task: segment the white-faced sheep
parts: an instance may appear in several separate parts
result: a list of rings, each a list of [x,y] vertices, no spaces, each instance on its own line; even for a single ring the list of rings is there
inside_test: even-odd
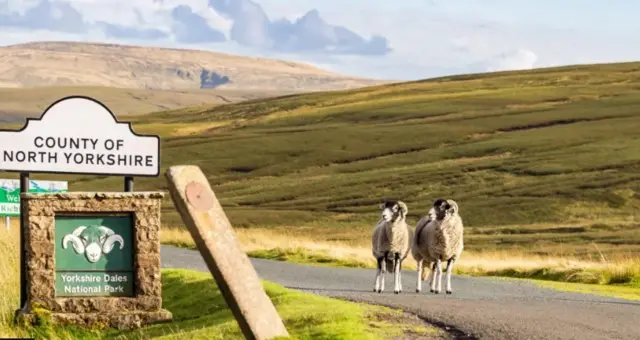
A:
[[[432,268],[431,275],[436,268],[431,266],[435,266],[435,259],[433,259],[429,256],[428,251],[424,251],[424,256],[420,251],[421,247],[425,247],[426,241],[421,239],[425,237],[426,233],[422,233],[423,229],[432,221],[436,219],[436,211],[434,207],[441,204],[445,200],[440,199],[435,201],[434,206],[429,209],[428,213],[417,222],[414,234],[411,250],[412,255],[417,264],[417,279],[416,292],[420,292],[422,288],[422,281],[425,280],[425,276],[430,267]],[[427,271],[423,270],[423,265],[427,265]]]
[[[372,252],[377,262],[377,271],[374,288],[374,292],[381,293],[384,289],[385,284],[384,279],[386,272],[387,264],[393,268],[394,278],[394,293],[398,294],[402,291],[401,272],[401,265],[410,252],[413,239],[413,233],[406,221],[406,215],[408,212],[408,206],[402,201],[389,200],[380,204],[381,213],[382,217],[375,227],[372,234]]]
[[[441,282],[442,274],[441,261],[447,261],[446,275],[446,293],[451,295],[451,275],[454,263],[459,259],[464,248],[463,241],[463,223],[457,203],[450,199],[447,200],[437,199],[430,211],[430,216],[426,216],[417,224],[412,249],[412,253],[418,265],[418,286],[417,291],[419,292],[421,288],[421,281],[424,277],[423,267],[426,262],[427,268],[433,263],[429,277],[430,287],[430,291],[437,294],[441,291]]]

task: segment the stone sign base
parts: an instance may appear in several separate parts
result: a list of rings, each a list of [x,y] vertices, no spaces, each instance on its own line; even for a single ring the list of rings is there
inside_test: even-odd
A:
[[[106,327],[118,329],[128,329],[139,328],[145,325],[163,322],[167,322],[172,320],[172,314],[164,309],[157,312],[127,312],[110,314],[108,313],[82,313],[78,314],[70,313],[53,313],[47,314],[51,321],[62,326],[66,324],[91,328],[104,328]],[[31,313],[27,314],[20,311],[17,317],[19,323],[27,322],[31,324],[35,323],[37,318],[35,313]]]
[[[24,235],[26,255],[26,279],[27,299],[23,310],[18,311],[18,317],[25,321],[34,321],[42,310],[50,316],[53,322],[66,323],[95,327],[134,328],[153,323],[171,321],[172,314],[161,307],[160,238],[159,240],[161,201],[164,195],[160,192],[132,192],[96,193],[71,192],[67,193],[21,193],[22,213],[25,222]],[[109,277],[123,278],[122,289],[115,293],[118,283]],[[119,276],[111,273],[130,271]]]

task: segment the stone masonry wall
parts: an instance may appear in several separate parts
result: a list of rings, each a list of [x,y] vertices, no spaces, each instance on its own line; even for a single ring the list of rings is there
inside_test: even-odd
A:
[[[110,325],[120,328],[134,327],[142,324],[170,320],[172,315],[161,308],[160,242],[159,238],[161,202],[164,194],[160,192],[92,193],[73,192],[40,194],[32,193],[22,193],[21,198],[23,204],[25,223],[25,244],[27,267],[27,303],[23,313],[29,314],[36,305],[60,315],[54,315],[54,320],[75,320],[82,319],[80,323],[88,325],[92,324],[91,315],[102,322],[112,314]],[[134,297],[55,297],[55,245],[54,234],[56,214],[71,215],[75,213],[86,213],[115,214],[132,213],[134,224],[134,269],[135,275]],[[122,317],[127,313],[132,313],[137,317]],[[71,313],[83,315],[70,315]]]

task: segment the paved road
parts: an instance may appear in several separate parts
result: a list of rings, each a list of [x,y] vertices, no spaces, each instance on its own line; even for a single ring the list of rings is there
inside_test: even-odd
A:
[[[483,339],[500,340],[504,339],[531,340],[561,339],[590,340],[600,339],[617,340],[640,340],[640,302],[583,294],[563,292],[537,287],[528,283],[497,279],[456,276],[452,278],[453,294],[448,296],[444,294],[434,295],[428,292],[428,286],[423,283],[423,293],[415,293],[416,275],[414,271],[403,272],[403,293],[394,296],[391,275],[387,277],[386,291],[380,295],[372,292],[375,272],[371,269],[332,268],[301,265],[252,258],[253,264],[261,278],[289,287],[322,295],[395,307],[411,312],[436,325],[453,327],[453,332],[472,335],[466,339]],[[162,245],[162,265],[166,268],[185,268],[209,272],[198,251],[183,249]]]

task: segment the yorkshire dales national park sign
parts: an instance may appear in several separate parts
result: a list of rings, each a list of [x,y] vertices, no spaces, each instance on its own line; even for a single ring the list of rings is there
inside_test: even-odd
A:
[[[53,322],[95,327],[133,328],[152,323],[170,321],[173,314],[162,308],[160,264],[160,238],[162,192],[132,192],[132,185],[125,185],[125,192],[31,192],[29,173],[48,173],[123,176],[126,183],[132,183],[134,176],[158,176],[160,169],[160,137],[137,135],[128,123],[118,122],[114,114],[100,102],[88,97],[73,96],[59,100],[46,109],[39,119],[29,119],[20,131],[0,131],[0,171],[20,172],[21,252],[21,305],[17,315],[29,322],[36,321],[36,307],[47,310]]]
[[[55,217],[56,267],[56,275],[55,280],[56,296],[133,296],[134,275],[133,270],[133,222],[131,216],[87,216],[59,215]]]
[[[49,311],[55,323],[71,323],[90,327],[105,325],[117,328],[129,328],[173,319],[171,313],[162,309],[160,261],[160,215],[163,192],[67,192],[41,194],[25,193],[21,195],[26,226],[27,278],[27,302],[21,313],[28,318],[33,318],[33,310],[36,305]]]
[[[68,97],[55,102],[45,111],[40,119],[28,119],[24,128],[19,131],[0,131],[0,170],[5,171],[32,173],[52,173],[93,174],[127,176],[158,176],[160,171],[159,136],[141,136],[134,133],[128,123],[117,122],[114,115],[101,103],[88,97]]]

